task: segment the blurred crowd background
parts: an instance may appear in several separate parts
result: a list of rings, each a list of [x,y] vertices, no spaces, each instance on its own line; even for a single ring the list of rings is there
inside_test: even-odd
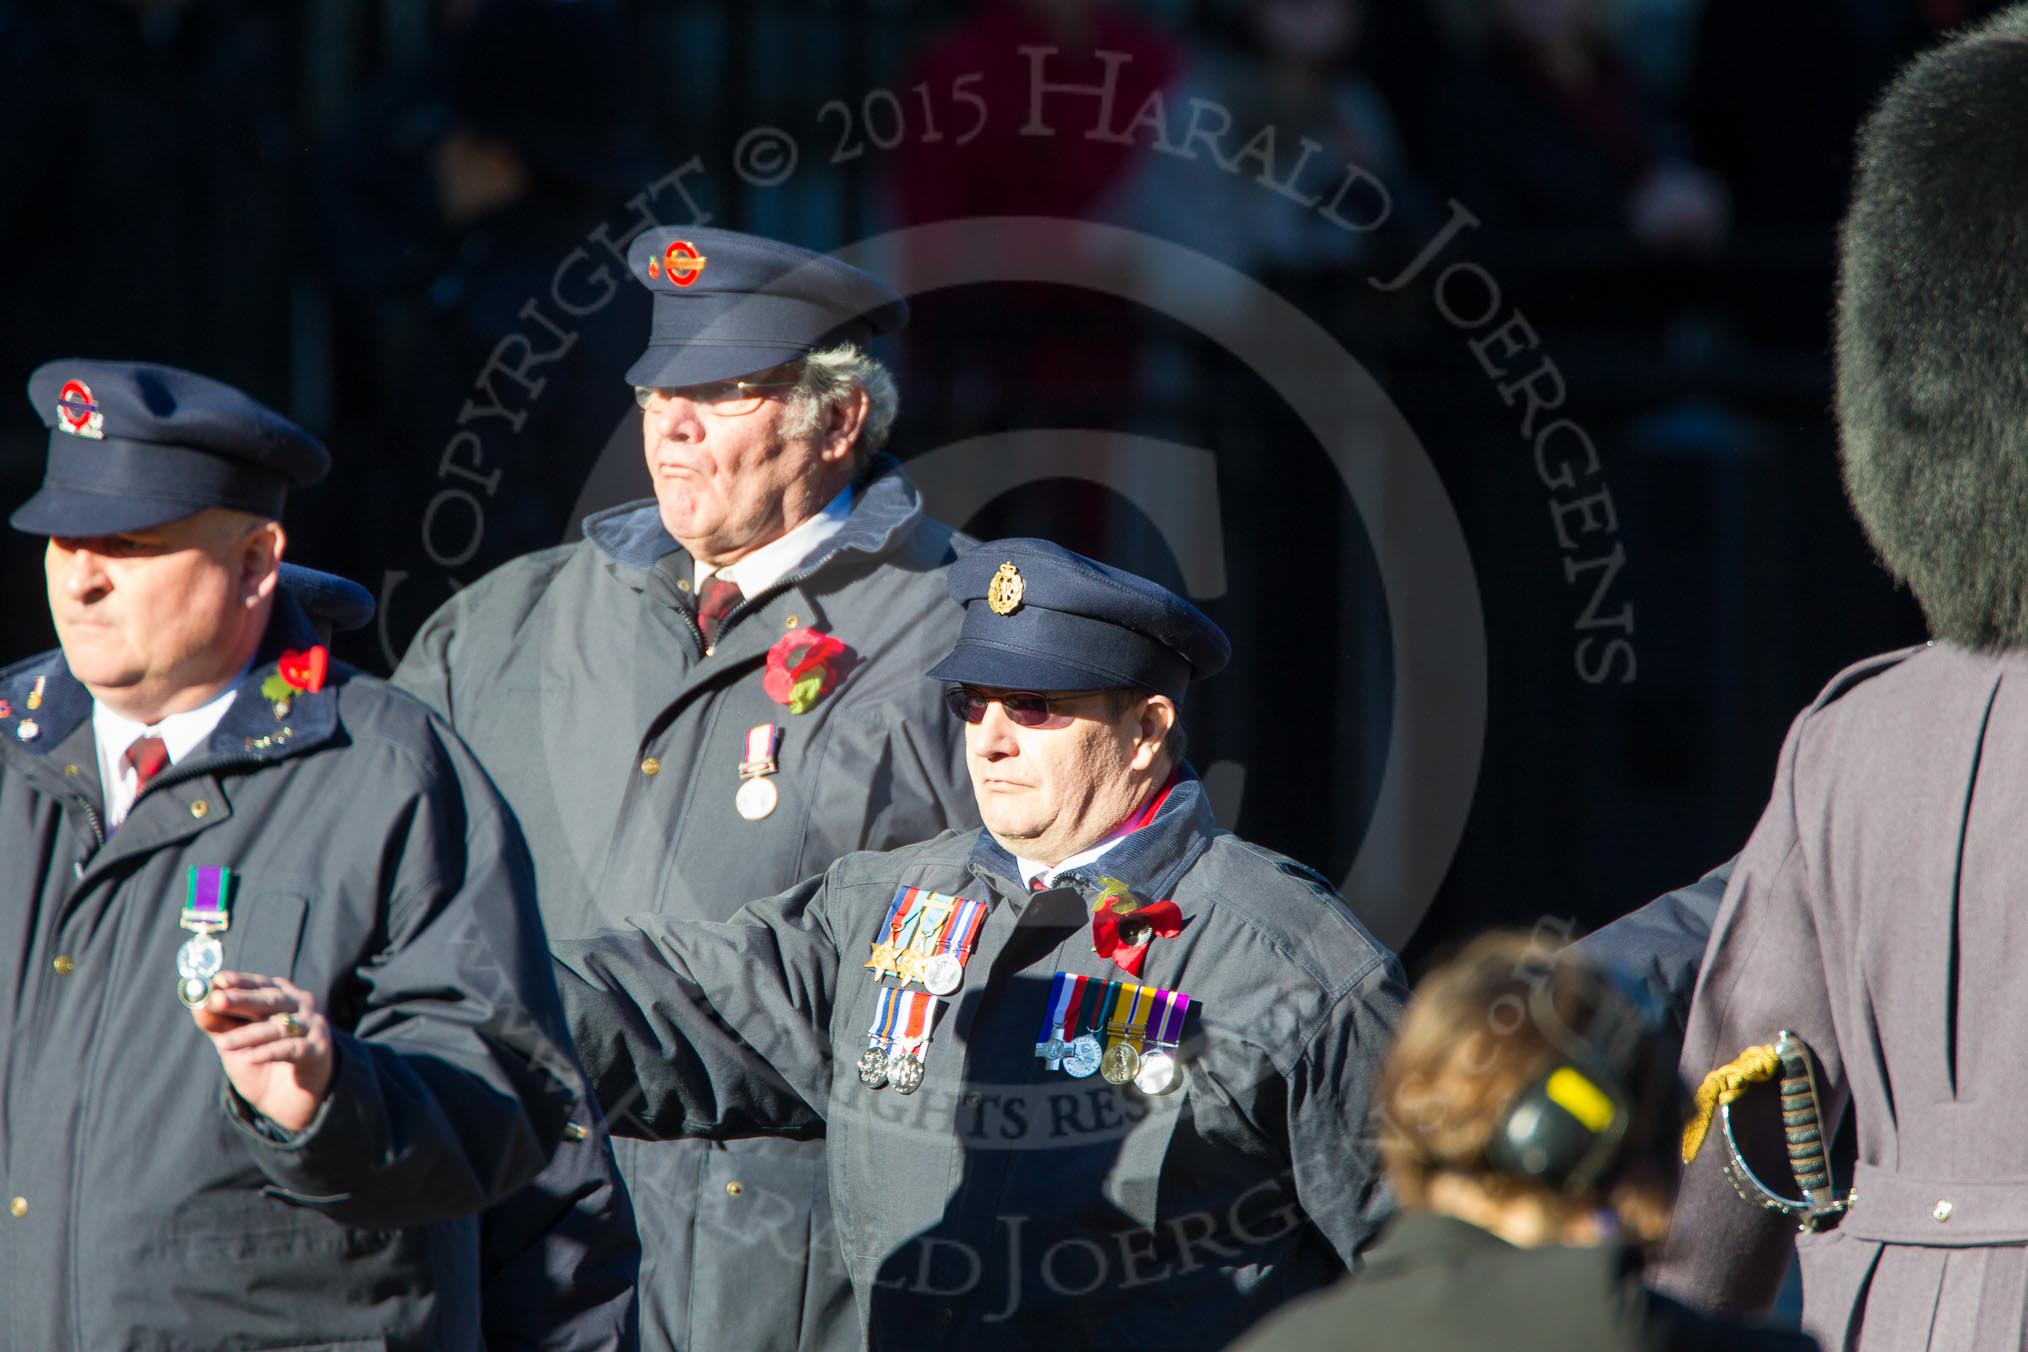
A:
[[[567,540],[584,508],[646,492],[625,369],[645,333],[646,303],[601,250],[644,222],[709,221],[826,249],[858,246],[901,287],[953,264],[878,240],[904,227],[1009,216],[1098,222],[1174,242],[1226,267],[1170,268],[1155,285],[1200,307],[1296,305],[1371,375],[1444,481],[1476,570],[1489,671],[1485,755],[1450,874],[1407,954],[1480,925],[1560,917],[1588,929],[1729,857],[1758,817],[1787,721],[1841,665],[1923,637],[1919,615],[1872,561],[1838,486],[1829,404],[1832,253],[1859,118],[1898,62],[1988,7],[1969,0],[777,0],[0,0],[1,389],[60,354],[162,360],[235,382],[327,438],[341,467],[291,504],[292,557],[356,577],[384,598],[383,624],[340,654],[378,672],[451,588],[520,553]],[[1390,625],[1370,531],[1340,472],[1361,453],[1356,427],[1327,448],[1272,384],[1339,379],[1342,371],[1265,372],[1179,319],[1088,287],[990,280],[918,294],[913,325],[884,353],[902,376],[901,460],[938,456],[930,505],[978,534],[1038,533],[1190,591],[1234,637],[1239,657],[1187,710],[1194,761],[1238,768],[1220,787],[1229,825],[1341,879],[1360,851],[1389,751]],[[36,540],[7,536],[0,660],[48,645]],[[39,476],[45,433],[23,397],[0,399],[0,498],[19,503]],[[1162,115],[1121,136],[1092,136],[1097,98],[1056,94],[1037,107],[1028,47],[1046,49],[1050,82],[1116,85],[1115,129],[1156,104]],[[1599,450],[1597,470],[1538,468],[1531,435],[1567,415]],[[1079,461],[1018,462],[1021,429],[1087,429]],[[1461,208],[1472,217],[1442,259],[1396,290],[1375,285],[1407,272]],[[960,272],[991,278],[994,234],[960,235]],[[1563,402],[1526,425],[1528,372]],[[780,128],[797,158],[769,158],[754,129]],[[1458,259],[1481,267],[1440,296],[1432,279]]]

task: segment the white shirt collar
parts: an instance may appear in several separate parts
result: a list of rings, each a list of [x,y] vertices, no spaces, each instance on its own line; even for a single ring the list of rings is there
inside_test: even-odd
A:
[[[1053,866],[1017,857],[1016,861],[1024,885],[1033,890],[1036,878],[1040,878],[1045,887],[1052,886],[1059,875],[1095,862],[1118,844],[1129,832],[1123,827],[1095,845],[1064,859]]]
[[[143,725],[119,714],[95,699],[92,719],[109,830],[125,819],[137,796],[137,775],[132,766],[125,763],[126,752],[137,738],[151,735],[163,739],[172,765],[185,759],[208,740],[232,703],[245,676],[244,672],[217,697],[199,708],[168,716],[154,726]]]
[[[819,512],[777,539],[754,550],[721,569],[694,559],[693,587],[701,588],[706,579],[716,574],[738,585],[744,595],[753,596],[765,591],[817,551],[818,547],[842,530],[850,516],[854,495],[849,484]]]

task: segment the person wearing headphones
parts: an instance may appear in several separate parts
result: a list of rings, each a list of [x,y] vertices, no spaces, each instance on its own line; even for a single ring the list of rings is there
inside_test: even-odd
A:
[[[1281,1312],[1236,1346],[1236,1352],[1319,1352],[1323,1349],[1398,1346],[1506,1352],[1555,1349],[1814,1348],[1806,1334],[1740,1326],[1696,1313],[1643,1286],[1644,1251],[1665,1234],[1673,1193],[1684,1096],[1673,1070],[1673,1044],[1615,977],[1575,952],[1551,952],[1526,933],[1492,933],[1476,939],[1425,978],[1410,1002],[1381,1075],[1375,1118],[1386,1177],[1403,1208],[1354,1276]]]

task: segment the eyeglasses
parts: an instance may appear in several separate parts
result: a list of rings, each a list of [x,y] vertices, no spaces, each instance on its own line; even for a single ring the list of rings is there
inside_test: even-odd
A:
[[[1055,706],[1107,692],[1081,692],[1052,696],[1029,692],[990,693],[972,686],[952,685],[945,688],[944,697],[954,716],[968,724],[977,725],[983,721],[988,705],[998,703],[1010,721],[1021,727],[1034,728],[1053,728],[1065,726],[1073,719],[1071,714],[1058,712]]]
[[[766,392],[793,388],[800,382],[795,379],[761,381],[739,380],[676,388],[658,387],[635,387],[636,404],[644,411],[649,411],[658,399],[664,403],[679,397],[708,408],[714,415],[722,417],[740,417],[757,411],[767,398]]]

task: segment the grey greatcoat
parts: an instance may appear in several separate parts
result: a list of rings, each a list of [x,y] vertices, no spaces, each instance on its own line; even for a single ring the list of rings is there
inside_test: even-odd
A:
[[[954,832],[897,852],[850,854],[822,874],[719,923],[677,923],[652,915],[584,941],[558,943],[560,990],[600,1101],[633,1101],[629,1129],[710,1136],[829,1134],[830,1191],[868,1345],[885,1349],[1219,1348],[1276,1304],[1342,1276],[1385,1212],[1367,1117],[1378,1064],[1404,998],[1396,964],[1317,874],[1214,828],[1199,782],[1184,778],[1154,819],[1090,866],[1148,899],[1174,899],[1185,918],[1180,936],[1154,939],[1140,979],[1193,997],[1181,1047],[1182,1087],[1161,1097],[1048,1069],[1035,1053],[1054,972],[1121,975],[1093,952],[1088,902],[1094,879],[1030,893],[1010,856],[982,831]],[[882,986],[862,967],[900,886],[990,902],[974,956],[934,1023],[921,1090],[869,1089],[857,1072]]]
[[[55,652],[0,672],[0,1124],[0,1346],[25,1352],[302,1347],[474,1349],[480,1345],[477,1212],[526,1184],[559,1145],[573,1078],[523,847],[507,812],[470,753],[416,700],[335,666],[321,693],[297,695],[285,716],[259,691],[281,652],[313,641],[293,603],[280,597],[263,652],[211,740],[152,782],[117,833],[105,841],[89,695]],[[188,872],[198,866],[232,869],[231,926],[220,937],[227,967],[287,978],[312,992],[336,1028],[337,1073],[320,1117],[294,1138],[255,1117],[228,1087],[217,1055],[175,996]]]
[[[978,821],[957,726],[925,671],[948,651],[962,613],[946,594],[945,571],[963,538],[924,516],[917,491],[890,457],[876,456],[860,481],[847,525],[775,586],[732,611],[706,655],[694,620],[693,561],[664,530],[652,500],[619,507],[589,519],[584,541],[532,555],[495,571],[447,603],[422,629],[393,679],[445,713],[485,763],[526,832],[535,858],[539,904],[552,940],[583,936],[640,911],[681,920],[723,920],[747,900],[781,891],[854,849],[895,847]],[[821,1142],[615,1142],[641,1227],[641,1334],[648,1345],[752,1350],[839,1345],[827,1332],[851,1339],[850,1293],[832,1240]],[[766,653],[786,635],[814,627],[848,647],[836,686],[797,715],[762,690]],[[761,820],[745,820],[734,807],[749,729],[771,723],[779,729],[777,806]]]
[[[2028,1019],[2028,934],[2021,921],[2028,861],[2028,653],[1980,654],[1942,643],[1873,659],[1845,671],[1795,723],[1782,753],[1771,799],[1730,880],[1693,999],[1683,1070],[1691,1079],[1790,1028],[1819,1053],[1827,1141],[1849,1111],[1857,1120],[1856,1205],[1833,1232],[1796,1238],[1794,1225],[1741,1200],[1720,1170],[1725,1145],[1715,1132],[1686,1174],[1660,1287],[1706,1308],[1765,1308],[1796,1242],[1803,1280],[1805,1325],[1830,1349],[2021,1347],[2028,1305],[2028,1064],[2018,1050]],[[1739,1111],[1757,1168],[1792,1194],[1772,1113]]]

